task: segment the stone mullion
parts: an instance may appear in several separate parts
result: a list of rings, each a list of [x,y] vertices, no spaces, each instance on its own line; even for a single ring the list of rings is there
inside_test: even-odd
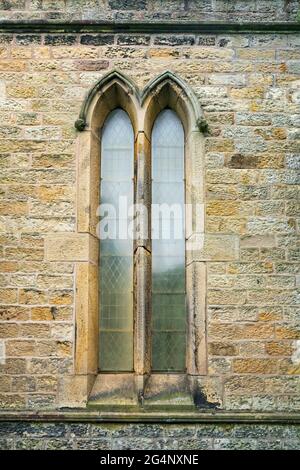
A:
[[[206,332],[206,263],[193,261],[186,269],[187,287],[187,294],[188,316],[187,324],[188,328],[187,333],[187,373],[190,375],[206,375],[207,371],[207,355]]]
[[[136,164],[135,187],[135,199],[137,214],[137,224],[138,234],[134,244],[135,283],[134,284],[135,293],[134,332],[134,368],[137,379],[137,388],[139,396],[143,396],[144,380],[150,372],[151,356],[150,328],[151,322],[150,296],[151,270],[151,250],[150,229],[151,188],[150,144],[144,132],[138,132],[136,140]]]
[[[203,162],[204,158],[203,137],[197,129],[188,134],[185,144],[185,165],[186,187],[186,278],[187,304],[187,336],[186,363],[188,375],[205,375],[207,371],[206,317],[206,262],[198,262],[195,253],[195,248],[202,244],[204,237],[204,173]]]

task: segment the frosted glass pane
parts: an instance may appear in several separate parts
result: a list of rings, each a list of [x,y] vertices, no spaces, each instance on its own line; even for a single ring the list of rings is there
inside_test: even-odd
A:
[[[168,109],[161,112],[157,118],[153,128],[152,137],[152,204],[165,204],[170,207],[176,205],[175,211],[165,212],[155,212],[152,206],[152,347],[152,371],[185,371],[186,330],[186,309],[185,252],[184,223],[185,213],[184,209],[185,195],[184,172],[184,134],[182,125],[176,114]]]
[[[181,205],[181,210],[183,210],[184,196],[184,191],[185,187],[183,181],[179,182],[158,182],[155,180],[153,180],[152,187],[152,204],[162,204],[166,202],[169,204],[177,204]]]
[[[133,346],[133,332],[126,332],[122,331],[114,332],[103,330],[100,333],[100,350],[102,353],[100,356],[100,370],[107,371],[132,371]]]
[[[100,193],[101,203],[111,204],[116,212],[105,212],[104,217],[110,223],[111,233],[115,233],[116,237],[100,240],[100,326],[99,357],[100,371],[132,371],[133,367],[133,241],[129,239],[120,239],[118,230],[120,220],[126,219],[128,215],[119,211],[119,197],[126,197],[129,207],[133,202],[134,137],[132,126],[128,116],[122,109],[115,109],[108,117],[102,129],[101,144],[101,180]]]
[[[120,109],[116,109],[109,115],[103,127],[101,143],[101,177],[105,180],[120,182],[122,181],[129,182],[133,176],[133,148],[134,138],[133,129],[127,113]]]
[[[125,197],[125,195],[130,206],[133,202],[133,193],[132,182],[129,177],[129,182],[125,181],[120,181],[116,182],[109,179],[104,179],[103,177],[101,184],[102,203],[112,204],[116,209],[118,206],[120,196]],[[127,215],[123,213],[120,213],[119,216],[124,217]]]

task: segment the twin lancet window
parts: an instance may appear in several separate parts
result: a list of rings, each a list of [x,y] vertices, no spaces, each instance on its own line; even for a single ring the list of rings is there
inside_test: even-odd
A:
[[[180,119],[173,110],[166,108],[157,115],[151,134],[151,178],[145,179],[143,191],[151,194],[151,203],[152,209],[149,218],[151,238],[151,268],[150,285],[144,287],[149,290],[145,297],[150,299],[150,365],[152,372],[184,372],[186,368],[186,289],[185,260],[185,209],[184,131]],[[129,372],[134,370],[134,339],[135,300],[137,296],[134,272],[136,266],[134,241],[128,230],[128,214],[132,215],[133,223],[136,215],[134,211],[130,214],[130,207],[136,203],[135,199],[137,180],[135,147],[133,127],[128,115],[122,108],[115,108],[107,117],[101,130],[101,168],[100,201],[103,208],[102,212],[100,246],[100,314],[99,364],[100,372]],[[110,212],[109,207],[116,208],[115,212]]]

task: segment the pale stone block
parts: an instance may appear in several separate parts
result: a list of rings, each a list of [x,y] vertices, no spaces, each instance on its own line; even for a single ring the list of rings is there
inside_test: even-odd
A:
[[[208,83],[211,85],[223,85],[238,86],[242,86],[246,84],[246,79],[245,75],[241,74],[210,74],[210,75],[208,79]]]
[[[136,229],[137,229],[135,246],[146,247],[149,252],[150,250],[150,226],[151,204],[151,152],[150,143],[144,132],[139,132],[136,140],[137,162],[137,174],[135,202],[136,206],[136,213],[138,213],[138,217],[136,219]]]
[[[276,241],[274,236],[270,235],[261,235],[263,236],[258,235],[254,236],[245,236],[241,238],[240,242],[241,248],[248,248],[267,247],[276,247]]]
[[[98,220],[97,213],[97,209],[100,202],[99,195],[100,169],[100,136],[99,132],[93,131],[85,131],[80,133],[77,144],[77,167],[78,177],[77,200],[77,228],[79,232],[90,232],[96,235],[96,228]]]
[[[136,303],[135,313],[134,358],[135,370],[136,374],[142,375],[149,372],[151,367],[151,314],[150,299],[151,271],[151,255],[145,248],[139,247],[136,252],[135,257],[135,286],[136,290],[135,299]]]
[[[0,103],[3,103],[6,99],[6,86],[5,81],[2,81],[1,79],[0,84]]]
[[[135,378],[134,374],[123,373],[121,374],[98,374],[89,398],[89,406],[136,406],[138,403],[138,397],[135,386]]]
[[[239,257],[239,238],[237,235],[209,234],[193,234],[188,240],[186,245],[187,255],[187,262],[188,264],[193,261],[224,261],[237,260]]]
[[[98,266],[91,263],[77,263],[76,270],[75,323],[76,333],[75,356],[75,371],[79,374],[97,373],[98,367],[98,356],[99,316],[98,289]]]
[[[145,389],[145,406],[150,407],[152,406],[157,407],[161,406],[165,408],[169,406],[176,406],[176,409],[182,407],[186,408],[193,407],[193,401],[189,389],[188,379],[186,374],[154,374],[150,376]]]
[[[187,136],[186,141],[186,160],[185,164],[186,174],[186,178],[187,186],[189,187],[193,185],[198,187],[197,202],[201,203],[204,199],[204,139],[202,134],[198,131],[193,131]]]
[[[82,233],[67,233],[63,234],[50,234],[45,240],[45,259],[48,261],[90,261],[94,263],[98,263],[98,258],[99,240],[90,234]]]
[[[85,408],[88,400],[89,395],[95,379],[95,376],[91,375],[74,375],[70,376],[65,376],[61,378],[58,384],[58,387],[56,400],[58,408],[62,408],[66,407],[71,408]]]
[[[205,205],[200,203],[192,204],[186,203],[185,222],[185,233],[186,239],[190,239],[194,234],[203,234],[204,230],[205,220]]]

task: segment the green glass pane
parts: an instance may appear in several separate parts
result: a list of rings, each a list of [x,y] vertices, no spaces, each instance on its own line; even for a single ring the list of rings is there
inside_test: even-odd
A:
[[[185,271],[184,258],[183,256],[179,257],[169,257],[157,256],[153,255],[152,262],[152,291],[155,293],[185,293]]]
[[[186,315],[185,294],[152,294],[152,308],[153,330],[156,331],[170,331],[185,332],[186,324]]]
[[[100,224],[105,222],[103,230],[99,230],[100,238],[100,342],[99,354],[100,370],[105,371],[131,371],[133,367],[133,240],[127,238],[127,210],[119,206],[121,196],[126,199],[127,208],[133,203],[133,184],[134,140],[132,125],[127,114],[122,109],[117,109],[108,116],[102,131],[101,150],[101,177],[100,196],[102,204],[106,204],[104,213],[101,213]],[[120,232],[120,227],[125,227],[125,234]]]
[[[170,372],[175,371],[180,372],[185,370],[185,354],[186,344],[185,333],[177,332],[159,332],[153,331],[152,344],[153,344],[152,355],[152,370],[158,372]]]
[[[124,331],[120,332],[110,331],[100,331],[100,370],[105,371],[132,371],[133,365],[133,335],[132,331],[128,332]]]
[[[158,239],[162,241],[165,240],[169,241],[180,240],[184,241],[185,235],[185,220],[184,197],[184,182],[160,183],[153,181],[152,184],[152,210],[151,214],[152,226],[152,239],[154,240]]]

